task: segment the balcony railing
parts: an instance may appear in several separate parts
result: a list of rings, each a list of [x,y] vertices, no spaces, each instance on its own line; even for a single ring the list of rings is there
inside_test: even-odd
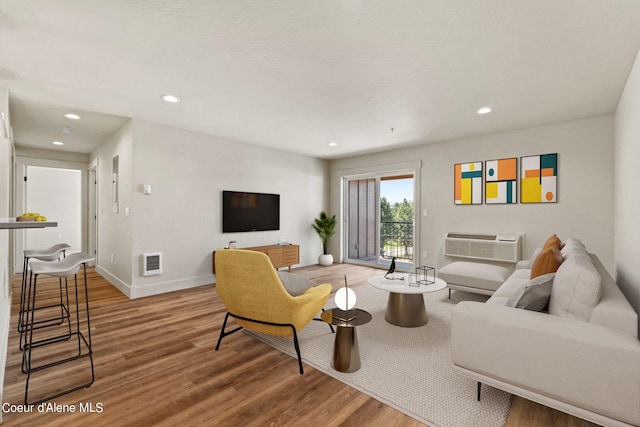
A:
[[[413,261],[413,222],[394,222],[382,221],[380,227],[380,255],[385,258],[390,258],[395,257],[399,260]]]

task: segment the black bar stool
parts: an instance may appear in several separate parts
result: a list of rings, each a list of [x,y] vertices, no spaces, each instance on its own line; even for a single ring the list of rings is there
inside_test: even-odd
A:
[[[26,303],[30,290],[28,287],[29,261],[33,259],[41,261],[53,261],[65,256],[67,251],[71,246],[66,243],[60,243],[43,250],[23,250],[24,257],[22,277],[22,282],[20,298],[20,306],[18,316],[17,329],[20,334],[19,347],[22,351],[25,338],[26,326]],[[65,296],[63,295],[62,278],[59,282],[60,294],[60,302],[55,304],[44,307],[38,307],[37,310],[41,310],[56,307],[60,307],[60,315],[37,321],[29,327],[41,328],[51,326],[56,326],[69,321],[68,300],[68,289],[66,289],[66,305],[64,300]]]
[[[26,340],[23,346],[23,369],[27,375],[25,391],[25,405],[37,404],[92,385],[95,379],[91,337],[88,288],[86,274],[86,264],[95,259],[86,253],[74,253],[61,260],[48,262],[32,262],[31,271],[26,302],[25,331]],[[69,306],[69,321],[74,327],[71,333],[65,332],[57,335],[48,328],[44,330],[30,327],[34,322],[38,292],[38,278],[43,275],[65,279],[65,286],[68,290],[68,278],[74,277],[75,297],[74,304]],[[30,381],[32,373],[52,368],[81,358],[88,358],[91,366],[91,377],[88,382],[74,386],[39,399],[30,402],[28,398]],[[72,349],[72,355],[54,360],[48,360],[36,366],[33,362],[32,357],[38,348],[63,342],[68,340],[69,344],[63,344]],[[84,304],[79,298],[77,274],[81,266],[83,267],[84,283]],[[34,337],[34,333],[43,333],[43,337]],[[85,313],[81,316],[81,306]]]

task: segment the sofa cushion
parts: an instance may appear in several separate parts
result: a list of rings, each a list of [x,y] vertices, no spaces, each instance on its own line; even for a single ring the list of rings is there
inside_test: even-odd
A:
[[[555,272],[563,261],[563,257],[559,249],[554,246],[549,246],[551,247],[544,248],[536,258],[531,269],[530,278],[532,279],[541,275]]]
[[[488,303],[505,306],[513,294],[519,291],[525,282],[529,281],[530,271],[529,269],[516,269],[486,302]]]
[[[500,287],[513,271],[513,269],[495,265],[476,262],[456,261],[443,267],[438,270],[438,277],[444,280],[449,284],[466,286],[466,287],[482,289],[494,291]]]
[[[301,275],[278,271],[277,273],[286,291],[292,296],[298,296],[303,294],[309,289],[314,286],[314,282],[307,278]]]
[[[585,248],[585,245],[579,239],[575,238],[567,238],[564,243],[564,246],[571,245],[579,246],[583,248]]]
[[[562,255],[565,259],[573,255],[581,253],[583,254],[587,254],[586,248],[579,239],[571,238],[566,240],[564,245],[561,250]]]
[[[550,273],[535,277],[534,279],[519,282],[519,289],[513,293],[507,302],[506,306],[535,311],[541,311],[545,309],[548,303],[551,293],[552,283],[556,273]]]
[[[573,318],[581,320],[588,321],[593,308],[599,301],[602,293],[601,284],[602,278],[592,263],[589,255],[577,254],[566,259],[558,269],[553,283],[549,306],[549,313],[554,315]]]

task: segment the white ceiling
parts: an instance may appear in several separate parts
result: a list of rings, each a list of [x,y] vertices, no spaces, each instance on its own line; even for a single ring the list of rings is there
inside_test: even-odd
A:
[[[89,152],[131,117],[239,141],[324,158],[332,158],[400,145],[431,142],[570,120],[614,112],[640,45],[640,1],[636,0],[191,0],[0,0],[0,86],[9,88],[15,144],[53,149],[52,139],[65,141],[64,150]],[[179,104],[165,104],[159,97],[169,92],[183,99]],[[493,113],[483,116],[475,114],[482,105],[492,105]],[[83,116],[78,122],[62,116],[71,110]],[[74,128],[71,135],[60,134],[60,125]]]

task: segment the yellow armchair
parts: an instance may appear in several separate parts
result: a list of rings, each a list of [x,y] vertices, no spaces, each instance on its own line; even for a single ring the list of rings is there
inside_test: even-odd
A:
[[[254,331],[277,336],[293,336],[301,375],[303,370],[297,336],[297,332],[304,328],[326,304],[332,288],[330,284],[323,284],[312,287],[301,295],[293,297],[287,292],[267,255],[261,252],[242,250],[222,250],[215,253],[216,290],[228,310],[225,317],[216,348],[219,349],[222,338],[244,328]],[[233,317],[239,327],[227,332],[225,330],[229,316]]]

